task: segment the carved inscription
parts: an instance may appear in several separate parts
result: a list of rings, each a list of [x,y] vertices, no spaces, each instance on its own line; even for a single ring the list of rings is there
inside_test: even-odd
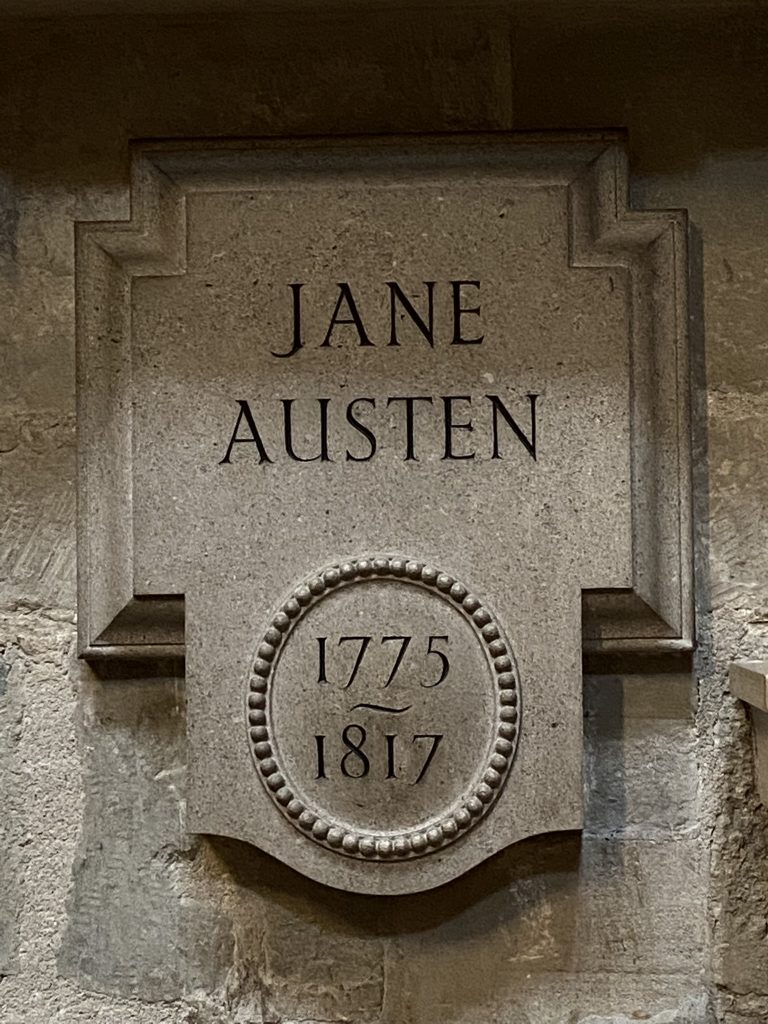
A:
[[[387,280],[384,285],[389,295],[389,317],[385,329],[387,337],[373,340],[360,312],[358,304],[349,282],[337,283],[338,292],[330,319],[319,347],[327,348],[338,342],[333,340],[338,328],[346,325],[352,327],[355,343],[365,347],[373,347],[377,344],[400,346],[402,333],[407,333],[408,321],[432,348],[435,344],[435,281],[421,282],[426,294],[424,301],[426,312],[419,312],[410,297],[399,283]],[[465,337],[468,329],[462,324],[465,317],[479,317],[480,311],[479,299],[480,281],[453,280],[448,282],[446,290],[449,296],[451,323],[450,335],[446,340],[451,345],[477,345],[482,343],[484,335]],[[288,351],[272,352],[277,357],[294,356],[306,343],[302,328],[302,297],[303,283],[295,282],[289,285],[292,296],[292,346]],[[475,297],[476,305],[464,305],[468,289]]]
[[[238,410],[219,465],[230,465],[234,459],[251,458],[259,465],[284,461],[298,463],[369,462],[382,452],[382,438],[387,436],[395,459],[405,462],[418,462],[436,453],[442,461],[503,460],[519,454],[537,460],[537,393],[516,394],[352,395],[344,399],[279,397],[261,403],[245,398],[236,399]],[[364,319],[350,282],[340,282],[327,329],[310,333],[302,305],[303,283],[289,283],[290,301],[286,301],[286,333],[291,337],[291,348],[269,352],[273,359],[302,358],[307,348],[329,349],[416,346],[482,346],[486,336],[482,327],[479,280],[451,280],[440,290],[435,281],[420,282],[412,289],[387,281],[389,318],[381,325]],[[442,336],[436,326],[435,301],[445,291],[447,297]],[[422,313],[415,308],[420,288],[427,289]],[[313,321],[325,322],[321,306],[314,308]]]
[[[520,713],[519,683],[512,650],[492,614],[462,583],[424,563],[397,557],[360,558],[325,568],[297,588],[276,614],[262,641],[248,681],[247,714],[249,736],[257,770],[272,799],[299,830],[319,843],[342,854],[367,859],[402,859],[430,852],[458,838],[482,818],[501,792],[516,750]],[[313,724],[296,729],[296,720]]]
[[[366,730],[362,725],[352,724],[344,727],[341,737],[346,750],[339,764],[340,772],[347,778],[362,778],[368,775],[371,766],[369,758],[362,748],[368,739]],[[449,635],[429,635],[426,655],[435,655],[440,659],[441,667],[439,676],[433,683],[419,679],[419,685],[424,688],[430,688],[444,681],[450,669],[448,655],[432,646],[437,640],[449,644]],[[354,682],[373,636],[342,636],[338,638],[338,645],[348,642],[360,642],[350,675],[341,688],[348,689]],[[381,636],[381,643],[395,642],[400,645],[390,672],[383,684],[384,689],[395,680],[413,636]],[[416,779],[416,785],[424,779],[444,734],[413,734],[411,741],[432,739],[432,744]],[[397,733],[384,735],[386,742],[386,779],[398,778],[396,755]],[[412,709],[411,705],[400,707],[364,702],[353,705],[352,710],[368,710],[393,715],[404,714]],[[326,778],[326,735],[315,735],[317,747],[317,778]],[[319,648],[318,684],[329,683],[326,673],[326,647],[329,637],[317,637]],[[356,755],[358,765],[355,770],[347,765],[350,754]],[[356,740],[352,737],[350,730],[357,730]]]

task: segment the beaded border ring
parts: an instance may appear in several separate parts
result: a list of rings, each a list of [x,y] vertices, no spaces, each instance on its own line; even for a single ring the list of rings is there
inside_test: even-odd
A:
[[[273,618],[261,641],[247,681],[246,714],[249,742],[258,773],[269,796],[284,815],[300,832],[324,847],[344,855],[370,861],[402,861],[438,850],[463,835],[486,814],[499,796],[514,759],[519,734],[520,712],[520,685],[513,652],[493,614],[461,582],[423,562],[396,556],[357,558],[325,567],[298,585]],[[273,741],[269,710],[270,688],[282,648],[307,610],[329,593],[346,586],[388,578],[416,585],[435,593],[462,613],[474,630],[485,651],[497,688],[495,736],[479,781],[443,816],[422,827],[400,832],[366,832],[348,828],[309,806],[300,798],[278,762]]]

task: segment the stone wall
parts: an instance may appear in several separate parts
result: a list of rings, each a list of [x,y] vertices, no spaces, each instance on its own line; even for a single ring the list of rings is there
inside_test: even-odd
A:
[[[768,1019],[768,849],[765,811],[754,792],[750,731],[743,708],[726,693],[727,665],[736,657],[768,657],[768,524],[762,470],[768,434],[765,388],[768,304],[768,23],[757,7],[554,6],[533,4],[507,11],[300,13],[14,21],[3,25],[0,71],[0,487],[6,511],[0,524],[0,795],[5,810],[0,838],[0,1022],[11,1024],[88,1021],[193,1024],[630,1024],[757,1024]],[[241,843],[190,838],[184,828],[184,681],[178,664],[96,674],[75,659],[75,452],[72,221],[127,217],[127,143],[130,138],[483,129],[584,129],[626,127],[638,205],[688,208],[692,226],[692,316],[699,649],[694,659],[589,663],[585,689],[588,813],[584,836],[546,836],[512,848],[443,890],[414,897],[368,898],[323,889]]]

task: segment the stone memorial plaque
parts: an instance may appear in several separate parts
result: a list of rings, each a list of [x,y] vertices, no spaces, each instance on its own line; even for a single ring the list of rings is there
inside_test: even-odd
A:
[[[581,650],[684,648],[691,643],[685,219],[681,213],[629,211],[622,146],[613,138],[513,136],[144,144],[133,151],[132,217],[125,223],[80,225],[77,243],[80,448],[80,645],[87,659],[185,656],[189,739],[188,829],[244,839],[325,884],[366,893],[404,893],[442,885],[507,845],[539,832],[580,828],[582,812]]]

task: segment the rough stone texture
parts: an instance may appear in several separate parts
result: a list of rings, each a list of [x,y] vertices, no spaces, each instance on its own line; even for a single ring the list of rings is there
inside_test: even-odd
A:
[[[90,989],[113,985],[123,992],[157,1002],[200,989],[210,991],[223,981],[234,950],[231,925],[220,909],[218,886],[205,870],[198,845],[185,833],[183,804],[185,761],[183,685],[179,679],[151,677],[138,680],[112,677],[83,688],[79,712],[83,751],[83,842],[74,862],[74,889],[68,927],[59,963],[62,973],[78,975]]]
[[[17,660],[17,650],[5,638],[0,652],[0,754],[3,769],[0,775],[0,805],[4,810],[5,825],[0,836],[0,888],[4,894],[0,904],[0,976],[14,973],[18,966],[17,953],[19,940],[18,913],[20,900],[19,879],[23,838],[19,831],[20,823],[18,818],[22,803],[20,790],[23,780],[18,770],[16,752],[20,731],[20,711],[16,697],[19,691],[16,685],[17,677],[14,667]]]
[[[582,843],[555,838],[498,858],[437,894],[391,900],[347,897],[319,888],[238,843],[176,844],[183,804],[155,774],[180,767],[174,682],[165,679],[152,699],[146,681],[100,681],[74,665],[73,363],[71,221],[127,215],[124,171],[127,137],[265,132],[509,127],[511,114],[509,44],[502,20],[439,17],[423,32],[410,16],[377,15],[322,30],[309,16],[239,22],[42,22],[5,27],[0,98],[2,394],[2,659],[11,666],[0,707],[3,795],[2,860],[0,1018],[4,1024],[263,1024],[338,1022],[489,1024],[762,1024],[768,1018],[766,816],[753,786],[751,740],[744,710],[726,693],[727,665],[735,657],[767,657],[764,528],[765,370],[768,45],[763,10],[649,11],[644,5],[563,11],[516,7],[513,31],[516,128],[628,127],[639,202],[690,209],[703,283],[695,316],[700,654],[695,675],[646,672],[592,679],[587,688],[589,830]],[[117,906],[133,933],[111,925]],[[137,693],[151,701],[142,722]]]
[[[755,208],[749,197],[765,185],[768,161],[752,153],[747,162],[730,157],[709,160],[684,186],[673,189],[656,181],[649,185],[655,200],[679,202],[683,193],[703,239],[704,296],[702,325],[707,348],[708,413],[706,438],[699,437],[703,457],[706,442],[707,462],[701,461],[701,540],[699,572],[699,627],[702,639],[698,662],[702,814],[712,830],[710,845],[710,921],[712,952],[712,979],[718,1008],[726,1021],[741,1019],[725,1007],[761,1018],[768,986],[766,921],[768,917],[766,814],[755,787],[752,739],[744,706],[727,693],[728,662],[744,658],[764,658],[768,647],[766,607],[765,480],[758,466],[768,424],[764,382],[763,334],[754,319],[765,315],[766,292],[763,277],[752,264],[756,233],[764,230],[765,210]],[[722,344],[734,349],[733,360],[722,353]]]

